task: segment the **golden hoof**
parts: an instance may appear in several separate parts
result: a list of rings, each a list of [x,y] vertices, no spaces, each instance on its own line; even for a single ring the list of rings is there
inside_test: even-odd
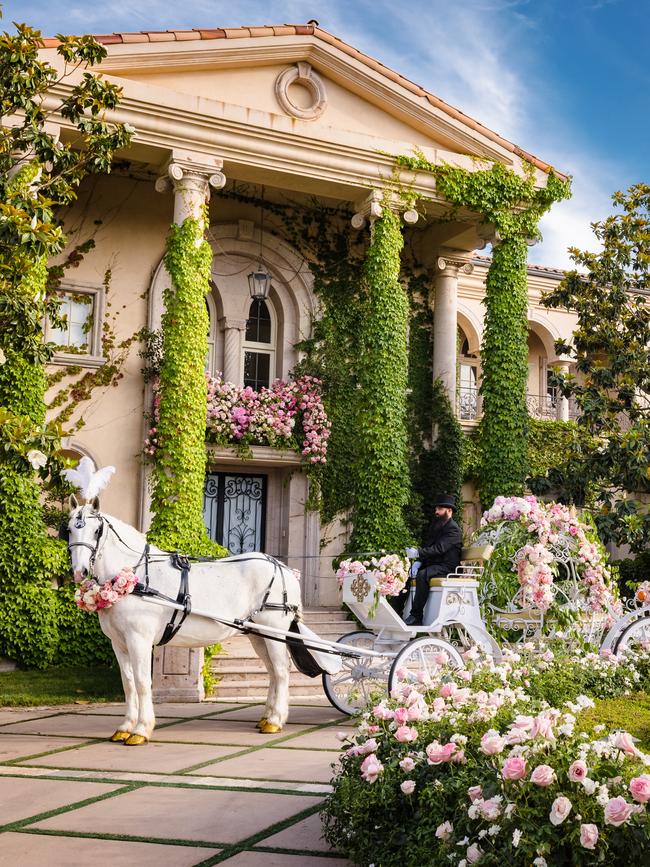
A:
[[[273,724],[265,720],[264,725],[259,727],[260,733],[267,734],[273,734],[282,731],[282,726]]]
[[[110,738],[110,742],[123,742],[127,740],[131,736],[130,732],[122,730],[116,730]]]
[[[262,729],[268,722],[267,718],[263,717],[255,724],[255,727],[261,731]]]
[[[123,742],[128,746],[136,745],[140,745],[148,743],[148,738],[142,735],[138,734],[132,734]]]

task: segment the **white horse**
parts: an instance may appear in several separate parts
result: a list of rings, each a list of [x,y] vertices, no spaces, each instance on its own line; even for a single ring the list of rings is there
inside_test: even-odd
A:
[[[297,576],[291,569],[261,554],[244,554],[209,562],[192,563],[188,580],[192,607],[229,621],[251,619],[260,624],[284,630],[301,617],[300,590]],[[122,598],[111,607],[98,611],[101,628],[110,639],[119,664],[126,702],[126,715],[110,740],[135,745],[148,742],[155,725],[151,686],[151,655],[153,645],[159,643],[173,610],[147,601],[133,593]],[[139,582],[145,583],[145,536],[120,520],[100,512],[98,498],[81,507],[74,496],[69,499],[72,511],[68,525],[69,547],[74,578],[78,584],[90,575],[101,584],[115,577],[124,566],[135,569]],[[279,732],[288,717],[289,655],[285,643],[247,634],[269,674],[270,682],[264,714],[257,726],[263,734]],[[238,633],[236,629],[218,623],[207,617],[190,613],[179,630],[169,642],[170,646],[195,647],[213,644]],[[149,550],[148,576],[151,587],[175,601],[179,592],[181,572],[172,565],[172,555],[152,546]],[[275,607],[264,609],[264,601]]]

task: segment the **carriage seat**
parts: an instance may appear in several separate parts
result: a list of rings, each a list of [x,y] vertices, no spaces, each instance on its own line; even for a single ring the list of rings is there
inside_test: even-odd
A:
[[[455,571],[445,576],[432,577],[429,581],[430,588],[442,587],[450,582],[465,582],[469,580],[480,581],[484,571],[485,564],[490,558],[494,549],[492,545],[486,543],[485,545],[464,547],[461,551],[461,562]]]

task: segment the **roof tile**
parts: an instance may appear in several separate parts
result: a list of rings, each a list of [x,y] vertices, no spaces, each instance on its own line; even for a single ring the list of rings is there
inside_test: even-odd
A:
[[[118,33],[114,33],[112,34],[107,34],[95,35],[95,39],[102,44],[120,44],[123,42],[122,35]]]
[[[216,39],[225,38],[226,36],[225,30],[219,28],[215,29],[195,29],[201,39]]]
[[[196,39],[196,33],[191,30],[175,30],[171,32],[173,32],[177,41],[187,41]]]
[[[250,29],[246,27],[241,27],[239,28],[224,28],[224,32],[227,39],[249,38],[251,34],[250,33]]]
[[[296,35],[295,31],[295,27],[290,25],[283,25],[279,26],[273,25],[272,28],[275,36],[291,36]]]
[[[147,34],[140,33],[136,32],[128,32],[119,34],[124,44],[129,44],[140,43],[144,42],[149,41]]]

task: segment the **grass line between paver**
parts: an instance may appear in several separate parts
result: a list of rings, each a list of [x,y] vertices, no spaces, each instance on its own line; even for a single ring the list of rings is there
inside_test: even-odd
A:
[[[48,819],[58,815],[76,810],[81,808],[125,793],[142,787],[141,783],[131,783],[133,784],[124,785],[113,791],[101,794],[78,801],[44,812],[10,823],[4,825],[0,825],[0,833],[21,830],[24,826]]]
[[[214,783],[202,783],[198,781],[194,783],[174,782],[143,780],[125,781],[124,779],[109,777],[95,777],[54,774],[50,773],[36,776],[32,774],[16,774],[1,775],[0,780],[7,778],[42,780],[62,782],[84,782],[119,785],[131,785],[139,787],[162,787],[183,789],[225,791],[267,794],[274,794],[291,795],[303,797],[323,797],[325,793],[321,791],[312,791],[307,789],[295,790],[277,787],[257,786],[237,786]],[[228,779],[237,779],[248,780],[251,778],[241,778],[231,777]],[[296,781],[299,785],[305,785],[304,781]],[[319,786],[330,786],[325,783],[318,783]],[[276,785],[278,780],[272,780]],[[289,784],[295,781],[286,781]]]
[[[335,851],[327,850],[293,849],[294,848],[264,846],[260,844],[247,851],[300,856],[332,858],[340,858],[345,856]]]
[[[7,767],[19,766],[20,764],[35,758],[42,758],[99,743],[104,739],[95,739],[86,739],[79,743],[58,748],[47,751],[37,752],[33,754],[21,756],[4,762],[0,762],[0,765]],[[39,767],[37,764],[32,767]]]
[[[244,851],[252,850],[261,841],[294,825],[320,811],[323,801],[318,804],[311,806],[288,818],[280,821],[234,844],[229,845],[216,855],[198,863],[193,867],[211,867],[228,859]],[[317,853],[309,852],[310,856]]]
[[[147,843],[199,848],[222,848],[229,845],[213,841],[190,840],[179,838],[165,838],[149,836],[107,833],[68,831],[50,829],[26,828],[19,828],[19,833],[47,836],[66,837],[114,841]]]
[[[236,758],[267,748],[270,748],[271,744],[275,747],[282,743],[295,738],[318,731],[327,726],[319,725],[308,727],[302,731],[281,736],[270,743],[268,741],[259,744],[244,748],[241,751],[223,756],[211,761],[202,762],[188,767],[176,772],[181,775],[185,774],[189,774],[204,767],[214,764],[220,763],[229,759]]]

